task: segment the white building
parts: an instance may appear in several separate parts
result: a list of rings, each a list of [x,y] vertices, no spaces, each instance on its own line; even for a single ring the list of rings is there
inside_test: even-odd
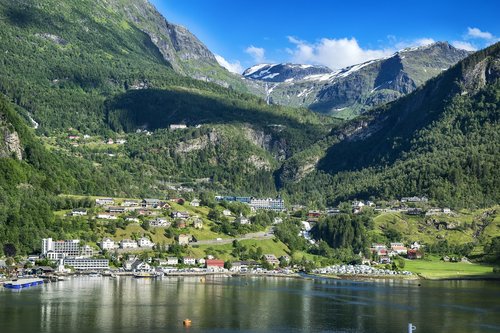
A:
[[[65,258],[65,254],[61,253],[57,253],[52,251],[50,251],[44,254],[45,258],[52,261],[57,261]]]
[[[155,245],[150,239],[146,237],[143,237],[139,239],[138,244],[141,247],[153,247]]]
[[[203,222],[200,218],[196,218],[193,223],[193,227],[196,229],[202,229],[203,227]]]
[[[167,257],[167,265],[172,266],[178,265],[179,261],[180,260],[176,257]]]
[[[74,209],[73,211],[72,209],[71,216],[85,216],[87,215],[87,211],[84,209]]]
[[[150,220],[149,223],[152,228],[153,227],[169,227],[171,224],[167,219],[163,218],[157,218],[153,220]]]
[[[196,265],[196,259],[191,257],[184,257],[183,260],[183,264],[186,265]]]
[[[51,251],[55,253],[65,254],[65,256],[76,256],[80,255],[80,240],[74,239],[76,240],[71,240],[53,241],[52,238],[43,238],[42,241],[42,254],[45,255]]]
[[[114,203],[114,199],[112,198],[97,198],[95,201],[97,205],[102,205],[100,206],[107,205],[113,205]]]
[[[68,257],[63,260],[64,265],[70,266],[78,270],[104,270],[109,269],[109,260],[105,259],[82,258],[72,258]]]
[[[97,216],[98,219],[115,220],[117,219],[117,216],[115,214],[111,213],[99,213]]]
[[[239,216],[235,221],[235,223],[238,223],[242,225],[246,225],[250,224],[250,220],[246,217],[240,214],[240,218]]]
[[[52,238],[46,238],[42,239],[42,255],[46,255],[49,252],[54,250],[53,242]]]
[[[189,218],[189,213],[187,212],[174,211],[176,212],[172,212],[171,215],[172,218],[187,219]]]
[[[187,125],[183,124],[172,124],[168,127],[172,130],[182,129],[186,129],[187,127]]]
[[[199,207],[200,205],[200,200],[196,199],[193,199],[190,204],[191,206],[195,207]]]
[[[249,205],[253,208],[256,209],[261,209],[279,211],[283,211],[285,208],[283,199],[279,198],[274,199],[270,198],[264,199],[251,198]]]
[[[403,197],[401,198],[401,202],[428,202],[428,198],[424,196],[420,197],[415,196],[411,197]]]
[[[124,239],[120,241],[120,248],[124,249],[131,248],[137,248],[138,246],[137,242],[129,239]]]
[[[81,247],[80,252],[80,256],[83,257],[90,257],[94,256],[95,251],[94,250],[91,246],[87,245],[85,245]]]
[[[124,200],[122,204],[122,206],[127,207],[138,207],[139,205],[139,201],[135,200]]]
[[[403,243],[390,243],[390,247],[392,251],[399,255],[406,255],[407,253],[407,249],[404,245]]]
[[[412,248],[410,249],[416,250],[420,250],[422,246],[422,245],[415,241],[416,242],[412,243],[410,247]]]
[[[161,203],[162,202],[158,199],[154,199],[154,198],[152,199],[143,199],[141,205],[144,208],[157,208]]]
[[[151,267],[147,262],[139,260],[136,260],[133,264],[132,262],[131,269],[134,271],[147,271],[151,270]]]
[[[115,243],[112,239],[108,238],[104,238],[101,242],[100,246],[102,250],[113,250],[116,248],[116,244]]]

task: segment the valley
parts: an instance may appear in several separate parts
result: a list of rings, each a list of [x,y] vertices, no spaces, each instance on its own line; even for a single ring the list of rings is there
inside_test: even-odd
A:
[[[500,181],[500,53],[499,42],[476,52],[465,51],[442,41],[400,50],[391,55],[336,70],[320,65],[262,63],[249,68],[241,75],[231,73],[219,65],[214,54],[189,30],[169,22],[147,0],[24,1],[18,5],[6,0],[0,0],[0,227],[0,252],[7,257],[41,252],[40,238],[79,239],[97,251],[103,237],[118,241],[145,237],[158,246],[143,252],[145,256],[215,257],[225,261],[262,260],[262,254],[291,257],[293,265],[304,270],[340,263],[358,263],[364,259],[385,265],[369,251],[373,243],[424,243],[431,261],[463,257],[485,265],[489,271],[498,264]],[[170,207],[154,212],[170,226],[151,227],[151,219],[133,214],[104,215],[112,213],[95,205],[96,197],[117,197],[118,207],[127,199],[157,198]],[[246,206],[216,202],[215,195],[262,198],[284,198],[286,212],[248,211]],[[203,228],[177,221],[170,214],[184,210],[201,221]],[[399,205],[402,197],[429,197],[426,205]],[[189,234],[199,241],[178,247],[180,234]],[[200,207],[186,206],[171,199],[201,200]],[[357,212],[356,202],[374,202],[376,206]],[[447,208],[454,214],[425,215],[433,210]],[[86,209],[86,216],[67,216],[75,209]],[[116,266],[122,263],[115,257],[101,253]],[[321,212],[315,221],[308,221],[312,211]],[[224,210],[232,208],[231,218],[220,216]],[[239,217],[249,218],[250,223],[233,223]],[[420,209],[417,215],[407,214],[412,209]],[[414,265],[415,272],[426,267]],[[340,214],[327,214],[334,208]],[[303,222],[312,223],[308,231]]]

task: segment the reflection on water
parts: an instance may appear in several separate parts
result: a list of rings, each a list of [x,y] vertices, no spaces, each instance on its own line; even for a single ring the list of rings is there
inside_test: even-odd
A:
[[[457,333],[500,332],[500,286],[497,282],[465,281],[430,282],[400,281],[387,280],[374,282],[345,281],[321,279],[317,280],[306,280],[275,278],[209,278],[202,284],[198,278],[165,278],[157,280],[139,279],[124,277],[116,279],[104,278],[76,277],[68,281],[30,288],[16,292],[9,290],[0,290],[0,332],[48,332],[52,333],[85,332],[257,332],[324,332],[395,333],[406,332],[408,322],[415,323],[418,332],[452,332]],[[188,329],[182,328],[182,321],[189,317],[194,325]]]

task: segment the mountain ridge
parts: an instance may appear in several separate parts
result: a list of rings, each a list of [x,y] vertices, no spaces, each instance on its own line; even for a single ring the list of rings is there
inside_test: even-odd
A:
[[[404,49],[384,58],[371,60],[340,69],[328,71],[326,67],[322,73],[299,77],[282,76],[278,69],[287,67],[282,64],[270,64],[266,66],[258,65],[246,70],[243,76],[257,81],[267,83],[266,90],[267,100],[272,103],[296,106],[307,107],[314,111],[347,118],[351,118],[372,108],[396,99],[414,90],[426,81],[470,54],[466,51],[457,49],[446,42],[437,42],[430,45]],[[252,68],[257,68],[256,73],[252,72]]]
[[[497,160],[500,141],[498,136],[500,113],[499,106],[500,42],[489,48],[476,52],[406,96],[388,104],[375,109],[335,130],[323,143],[285,162],[280,172],[282,184],[290,194],[309,183],[316,183],[320,178],[323,190],[332,201],[374,197],[392,198],[397,195],[427,195],[449,206],[472,205],[481,205],[499,200],[499,193],[494,189],[500,183]],[[301,174],[301,179],[294,178],[293,174]],[[313,191],[314,186],[308,185],[308,192]],[[478,170],[478,165],[483,165],[485,170]],[[313,161],[313,168],[306,161]]]

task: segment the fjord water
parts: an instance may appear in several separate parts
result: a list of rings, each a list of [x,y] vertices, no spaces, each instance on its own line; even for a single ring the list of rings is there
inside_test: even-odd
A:
[[[0,333],[27,332],[43,332],[58,333],[83,332],[309,332],[406,333],[408,323],[412,322],[417,328],[417,332],[452,332],[457,333],[500,332],[500,286],[499,282],[475,281],[379,281],[363,282],[319,279],[315,280],[275,278],[209,278],[203,283],[197,278],[164,278],[156,280],[144,280],[122,277],[115,280],[108,278],[75,277],[67,281],[16,291],[3,289],[0,293]],[[184,328],[181,321],[186,318],[192,319],[192,327]]]

